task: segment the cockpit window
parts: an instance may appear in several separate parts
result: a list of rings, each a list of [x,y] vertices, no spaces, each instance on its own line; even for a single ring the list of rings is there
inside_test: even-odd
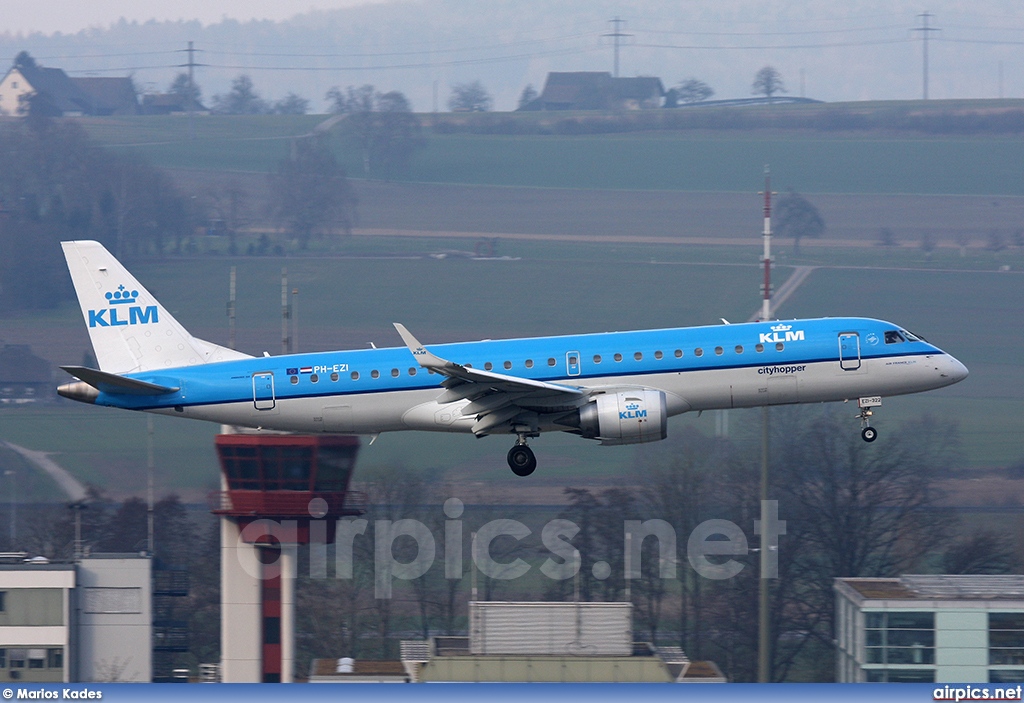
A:
[[[910,332],[906,330],[901,330],[901,332],[907,340],[912,342],[921,341],[927,341],[919,335]]]
[[[899,331],[891,330],[885,332],[885,343],[887,344],[902,343],[906,341]]]

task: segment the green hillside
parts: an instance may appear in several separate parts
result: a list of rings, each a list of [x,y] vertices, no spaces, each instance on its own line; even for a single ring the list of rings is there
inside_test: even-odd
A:
[[[415,156],[408,177],[412,181],[540,187],[704,191],[749,191],[751,175],[770,163],[778,186],[810,193],[886,193],[1024,195],[1024,142],[1016,136],[920,136],[874,130],[839,132],[800,130],[713,131],[687,129],[577,135],[545,134],[429,134],[427,146]],[[95,139],[111,148],[132,148],[162,167],[267,173],[286,152],[289,138],[308,133],[324,116],[197,116],[192,119],[177,116],[88,119],[86,127]],[[335,140],[337,153],[353,177],[362,174],[361,156]]]

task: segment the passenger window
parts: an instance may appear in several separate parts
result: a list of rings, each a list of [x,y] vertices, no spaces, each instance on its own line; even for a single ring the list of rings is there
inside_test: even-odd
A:
[[[885,332],[884,339],[886,344],[903,343],[905,340],[900,334],[899,332],[890,330]]]
[[[336,382],[340,379],[338,373],[334,372],[330,375],[330,379],[332,382]]]
[[[700,357],[704,354],[702,348],[696,348],[694,354],[695,352],[695,356]]]
[[[597,354],[599,355],[594,355],[593,360],[593,361],[596,365],[601,363],[601,355]]]
[[[293,385],[298,383],[298,377],[296,376],[291,376],[290,379],[291,384],[293,384]]]
[[[654,355],[655,359],[660,360],[664,357],[662,351],[658,350],[659,351],[655,351]]]
[[[396,377],[397,378],[400,374],[400,373],[399,369],[395,368],[393,368],[391,372],[392,377]]]
[[[553,358],[549,358],[547,362],[548,367],[552,367],[556,366],[557,361]]]
[[[318,375],[313,373],[310,377],[310,381],[313,383],[318,383],[319,379]]]
[[[470,363],[464,364],[465,368],[473,368],[473,365]]]
[[[525,363],[526,368],[533,368],[534,364],[533,360],[528,359]]]
[[[576,366],[578,363],[578,358],[574,355],[573,355],[568,358],[568,363],[572,366]]]
[[[372,370],[371,372],[371,376],[373,379],[377,379],[380,375],[378,370]]]
[[[641,361],[644,355],[640,352],[636,352],[634,355],[634,359],[638,361]]]
[[[777,342],[775,346],[776,350],[781,352],[784,348],[784,344],[781,342]]]
[[[490,362],[486,362],[484,365],[484,369],[489,371],[493,369],[493,364]]]
[[[417,368],[415,367],[410,367],[408,371],[409,376],[413,376],[417,375]]]
[[[764,351],[764,345],[760,343],[759,343],[755,345],[755,348],[756,352],[761,353]]]
[[[715,354],[720,356],[724,353],[724,349],[720,346],[715,347]]]
[[[506,361],[503,363],[503,367],[507,370],[511,369],[512,368],[512,364],[510,361]]]
[[[613,358],[616,362],[620,362],[622,361],[622,357],[621,353],[615,353]]]
[[[354,370],[351,374],[351,379],[354,380],[359,380],[360,376],[359,372]]]
[[[678,358],[682,358],[683,356],[683,351],[680,349],[676,349],[674,353],[675,357]]]
[[[736,354],[742,354],[744,350],[742,345],[736,345],[735,350]]]

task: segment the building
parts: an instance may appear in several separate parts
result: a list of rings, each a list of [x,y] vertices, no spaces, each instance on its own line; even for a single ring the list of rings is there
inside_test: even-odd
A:
[[[33,354],[28,345],[14,344],[5,344],[0,351],[0,403],[23,403],[41,400],[49,400],[55,398],[53,368],[49,362]]]
[[[1024,682],[1024,575],[907,575],[899,578],[841,578],[834,581],[836,600],[836,681],[841,682],[956,682],[995,683]]]
[[[632,604],[627,602],[470,602],[470,628],[468,637],[434,637],[427,640],[410,640],[401,642],[401,658],[411,681],[416,682],[725,682],[726,678],[712,662],[691,663],[679,647],[657,647],[649,643],[633,641]]]
[[[0,682],[103,682],[116,681],[149,682],[152,677],[151,559],[137,554],[95,554],[73,563],[49,563],[44,559],[24,560],[22,554],[7,554],[0,565]]]
[[[36,107],[41,113],[52,117],[92,115],[130,115],[139,113],[138,98],[131,78],[90,77],[70,78],[61,68],[42,68],[29,59],[15,64],[0,81],[0,114],[13,115],[22,113],[25,108],[25,101],[31,98],[37,100]]]
[[[665,90],[659,78],[651,77],[637,77],[627,78],[613,77],[609,72],[553,72],[548,74],[545,84],[540,96],[521,109],[526,110],[560,111],[575,110],[629,110],[652,109],[661,107]]]

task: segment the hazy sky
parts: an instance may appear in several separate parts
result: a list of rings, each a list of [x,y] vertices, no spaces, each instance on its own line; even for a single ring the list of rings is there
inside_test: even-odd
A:
[[[30,0],[0,0],[0,32],[23,33],[37,32],[50,33],[55,32],[72,33],[91,27],[106,27],[122,18],[142,22],[150,19],[167,20],[199,20],[205,24],[212,23],[228,18],[241,20],[258,19],[282,20],[313,9],[331,9],[378,3],[383,0]]]

